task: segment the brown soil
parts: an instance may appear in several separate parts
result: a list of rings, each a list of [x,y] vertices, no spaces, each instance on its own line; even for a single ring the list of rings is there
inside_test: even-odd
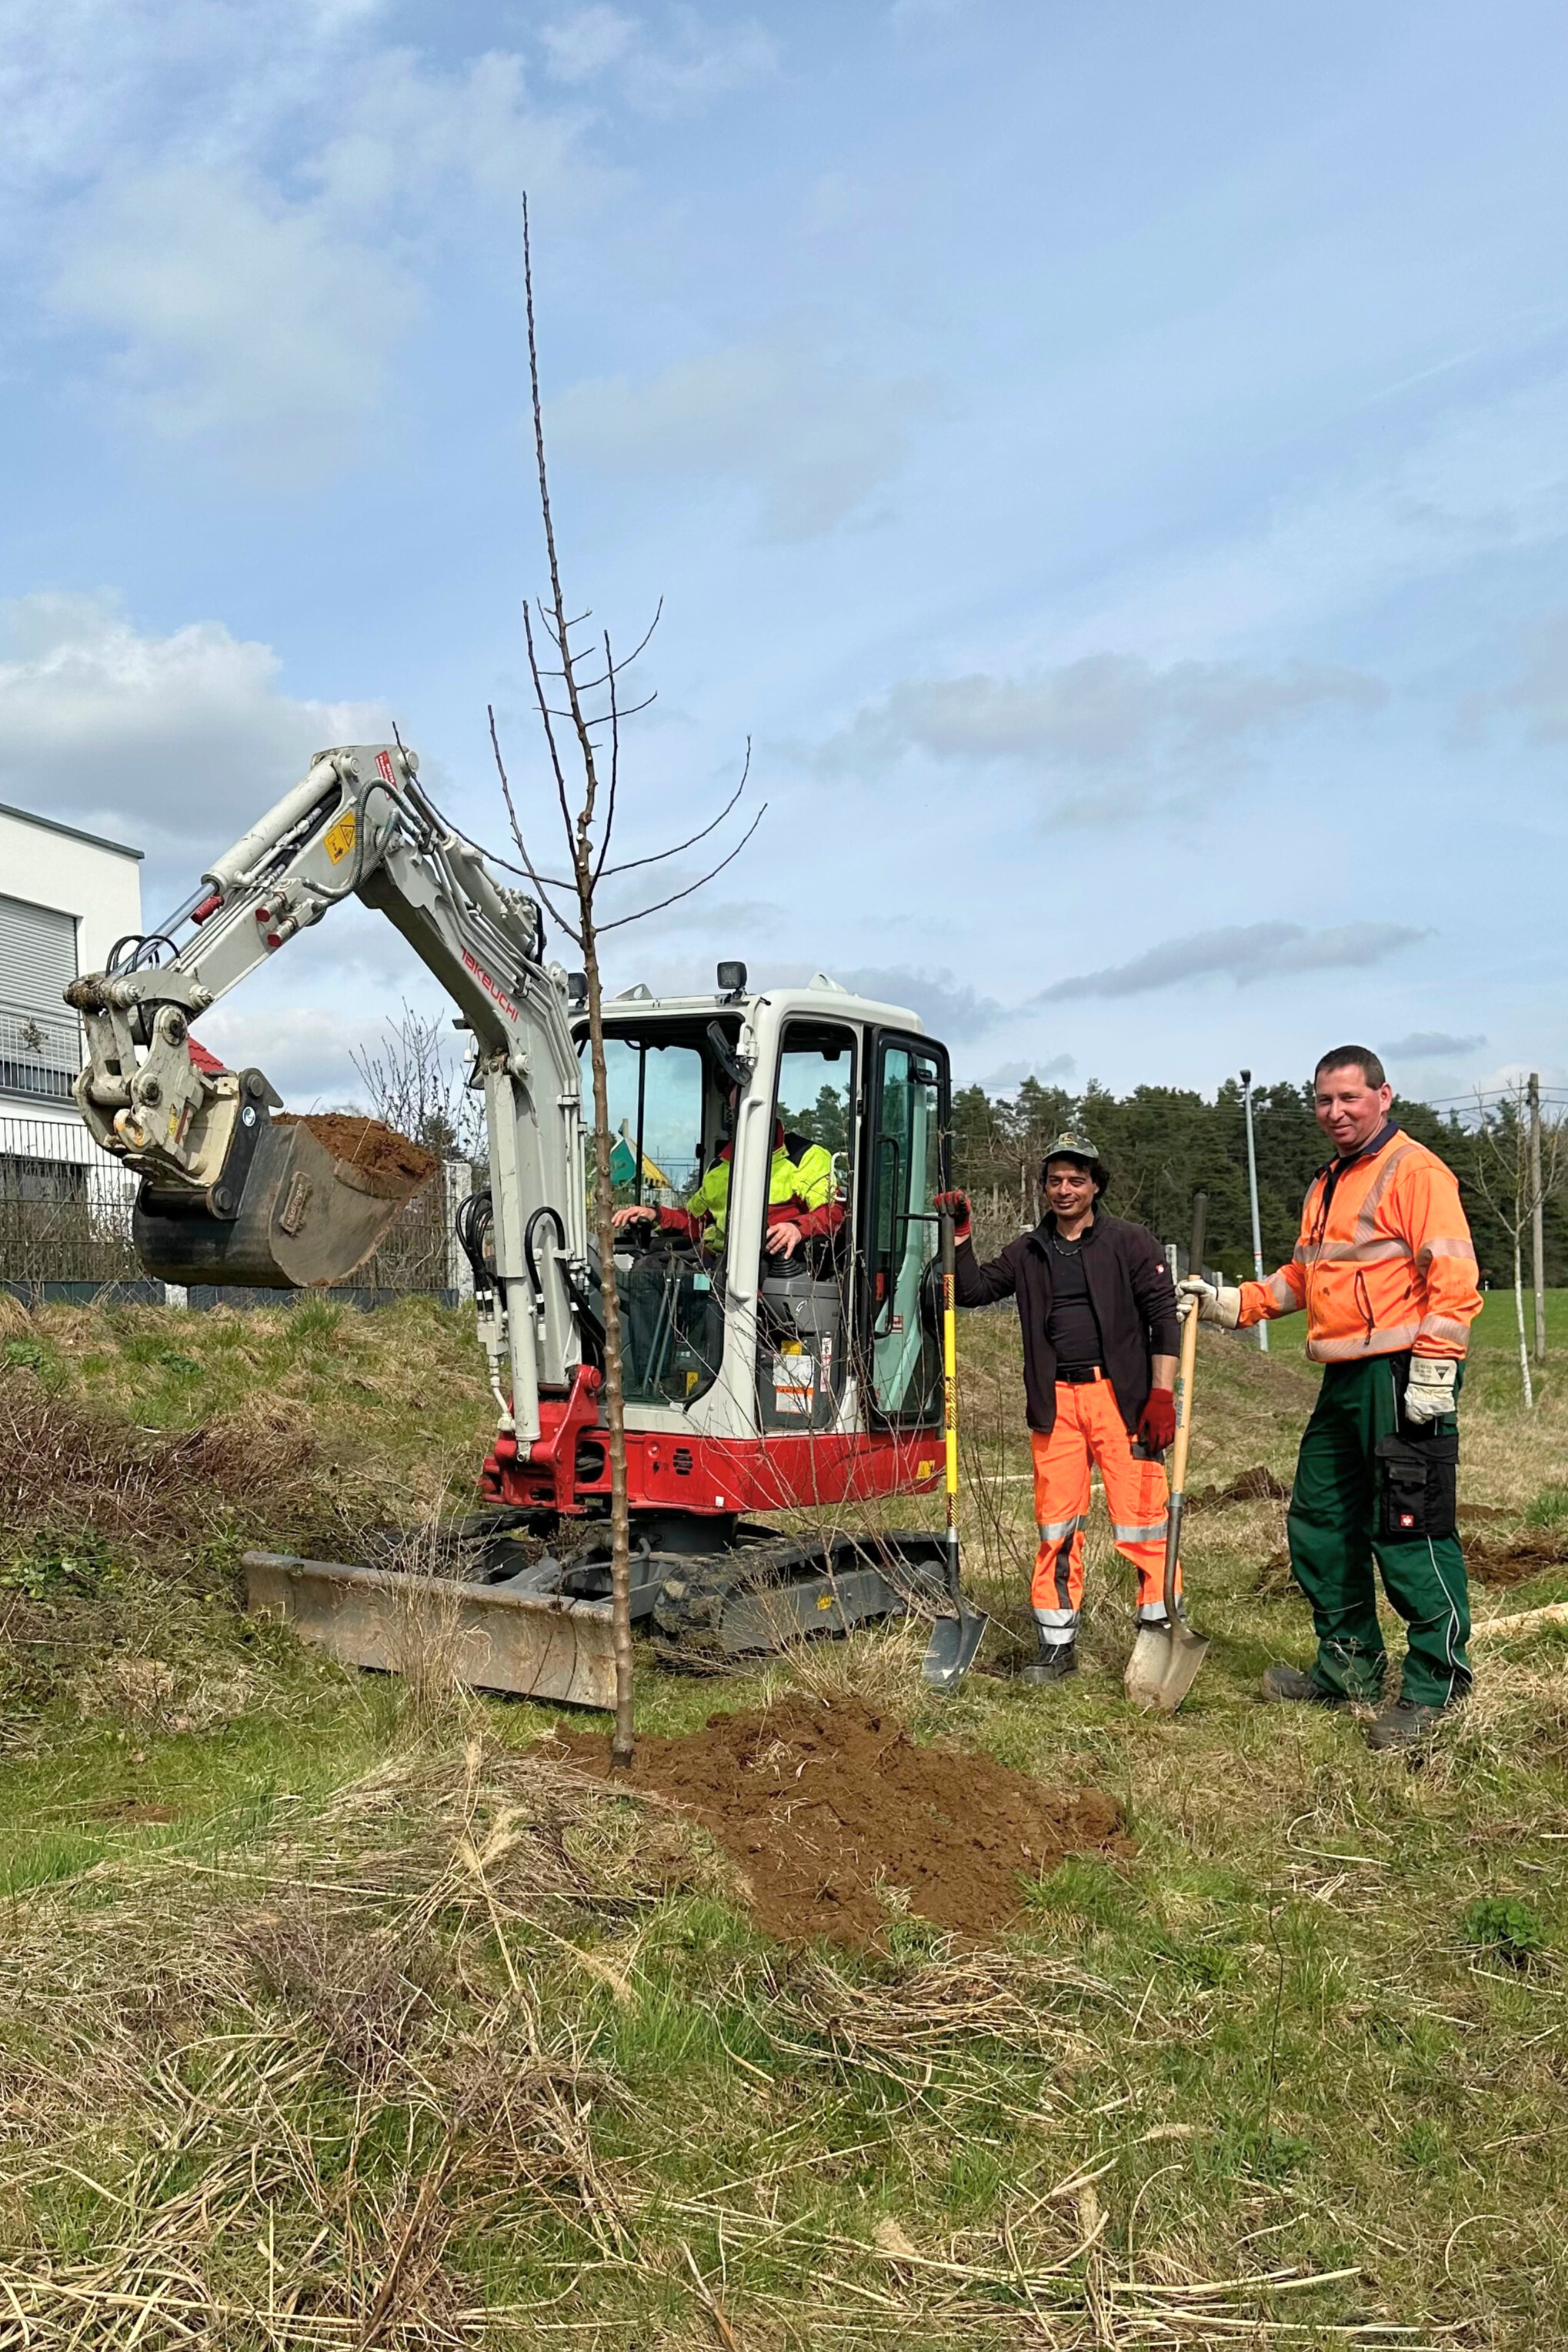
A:
[[[1491,1587],[1505,1588],[1521,1583],[1547,1568],[1561,1564],[1568,1558],[1568,1545],[1561,1535],[1542,1531],[1525,1535],[1505,1543],[1472,1542],[1466,1545],[1466,1560],[1470,1574],[1477,1581]]]
[[[1005,1927],[1022,1910],[1024,1887],[1075,1852],[1131,1853],[1118,1802],[1100,1791],[1053,1790],[982,1754],[914,1745],[898,1719],[852,1697],[827,1703],[795,1695],[760,1713],[714,1715],[700,1734],[641,1739],[628,1780],[693,1812],[739,1865],[744,1893],[760,1927],[784,1941],[820,1937],[862,1949],[878,1945],[899,1909],[973,1937]],[[609,1779],[608,1746],[601,1735],[556,1734],[556,1745],[575,1768]]]
[[[307,1128],[334,1159],[347,1162],[373,1179],[391,1180],[412,1190],[426,1182],[437,1167],[437,1155],[382,1122],[362,1116],[336,1112],[302,1115],[278,1113],[275,1124],[300,1124]]]
[[[1186,1498],[1186,1507],[1205,1507],[1266,1500],[1289,1500],[1291,1491],[1290,1484],[1262,1465],[1256,1465],[1239,1474],[1225,1486],[1212,1486],[1196,1491]]]

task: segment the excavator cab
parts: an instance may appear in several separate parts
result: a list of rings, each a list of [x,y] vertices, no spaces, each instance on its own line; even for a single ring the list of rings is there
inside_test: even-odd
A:
[[[779,991],[732,1008],[722,1000],[656,1001],[639,990],[605,1006],[606,1072],[617,1223],[616,1271],[626,1302],[624,1370],[629,1424],[662,1408],[741,1440],[933,1427],[940,1416],[941,1364],[930,1280],[938,1244],[932,1197],[942,1188],[948,1099],[947,1059],[942,1046],[820,980],[808,990]],[[593,1118],[585,1037],[582,1043],[585,1124]]]

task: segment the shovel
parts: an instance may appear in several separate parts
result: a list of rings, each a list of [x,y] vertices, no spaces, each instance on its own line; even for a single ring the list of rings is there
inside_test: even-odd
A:
[[[943,1402],[945,1446],[946,1528],[945,1583],[947,1596],[956,1614],[935,1619],[921,1669],[925,1684],[942,1693],[952,1691],[973,1664],[989,1620],[967,1606],[962,1595],[956,1513],[958,1455],[956,1420],[956,1381],[954,1230],[952,1215],[944,1212],[940,1216],[942,1292]]]
[[[1176,1389],[1176,1433],[1173,1450],[1164,1571],[1165,1624],[1140,1626],[1125,1675],[1126,1697],[1144,1711],[1174,1714],[1194,1682],[1210,1643],[1178,1617],[1175,1589],[1188,1450],[1198,1319],[1195,1299],[1183,1324]],[[1195,1195],[1190,1266],[1194,1274],[1200,1272],[1207,1196]]]

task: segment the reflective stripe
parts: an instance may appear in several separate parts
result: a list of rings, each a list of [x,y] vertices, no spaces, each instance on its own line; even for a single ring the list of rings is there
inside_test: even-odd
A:
[[[1155,1602],[1139,1603],[1135,1614],[1136,1622],[1141,1624],[1167,1623],[1168,1620],[1163,1599]]]
[[[1468,1349],[1468,1324],[1463,1321],[1433,1313],[1422,1318],[1417,1332],[1422,1339],[1441,1339],[1457,1345],[1462,1349]]]
[[[1468,1237],[1433,1237],[1425,1242],[1417,1256],[1418,1265],[1424,1265],[1433,1257],[1451,1258],[1475,1265],[1476,1262],[1473,1242]]]
[[[1311,1360],[1329,1362],[1394,1354],[1412,1346],[1422,1327],[1415,1323],[1405,1325],[1384,1328],[1370,1334],[1363,1332],[1343,1338],[1317,1338],[1309,1339],[1307,1352]],[[1378,1344],[1374,1347],[1369,1343],[1373,1338]]]
[[[1167,1523],[1163,1520],[1147,1526],[1124,1526],[1113,1524],[1111,1533],[1117,1544],[1132,1543],[1151,1543],[1163,1540]]]
[[[1042,1546],[1060,1542],[1085,1528],[1086,1520],[1082,1515],[1055,1523],[1037,1523],[1037,1534]]]
[[[1379,1236],[1370,1241],[1324,1242],[1315,1253],[1314,1264],[1354,1264],[1363,1265],[1409,1258],[1412,1255],[1408,1243],[1397,1236]]]
[[[1052,1646],[1062,1645],[1072,1639],[1079,1620],[1079,1612],[1068,1608],[1035,1608],[1033,1614],[1046,1642]]]
[[[1414,1148],[1410,1141],[1403,1141],[1391,1150],[1373,1179],[1364,1198],[1353,1229],[1355,1241],[1371,1242],[1376,1232],[1376,1212],[1399,1167]]]
[[[1298,1305],[1296,1291],[1282,1271],[1270,1277],[1265,1287],[1271,1300],[1287,1312]]]

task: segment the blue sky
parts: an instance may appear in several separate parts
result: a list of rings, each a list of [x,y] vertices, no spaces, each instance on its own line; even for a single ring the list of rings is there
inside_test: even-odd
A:
[[[1562,135],[1568,24],[1547,5],[1086,5],[1083,0],[838,0],[838,5],[375,5],[375,0],[12,0],[0,52],[5,341],[0,365],[0,796],[144,845],[149,920],[326,744],[399,726],[461,824],[502,842],[484,713],[494,700],[526,791],[542,781],[523,691],[519,602],[541,582],[523,414],[519,196],[531,193],[552,470],[570,586],[627,644],[666,600],[642,677],[659,699],[628,740],[629,848],[659,845],[719,804],[751,742],[763,827],[710,894],[617,939],[614,978],[690,984],[727,955],[779,977],[826,970],[915,1004],[951,1042],[961,1076],[1213,1085],[1241,1064],[1283,1077],[1349,1035],[1385,1047],[1406,1090],[1442,1098],[1529,1066],[1568,1083],[1559,945],[1568,715],[1568,150]],[[300,1100],[352,1094],[351,1049],[430,987],[391,931],[356,908],[294,947],[205,1025]]]

